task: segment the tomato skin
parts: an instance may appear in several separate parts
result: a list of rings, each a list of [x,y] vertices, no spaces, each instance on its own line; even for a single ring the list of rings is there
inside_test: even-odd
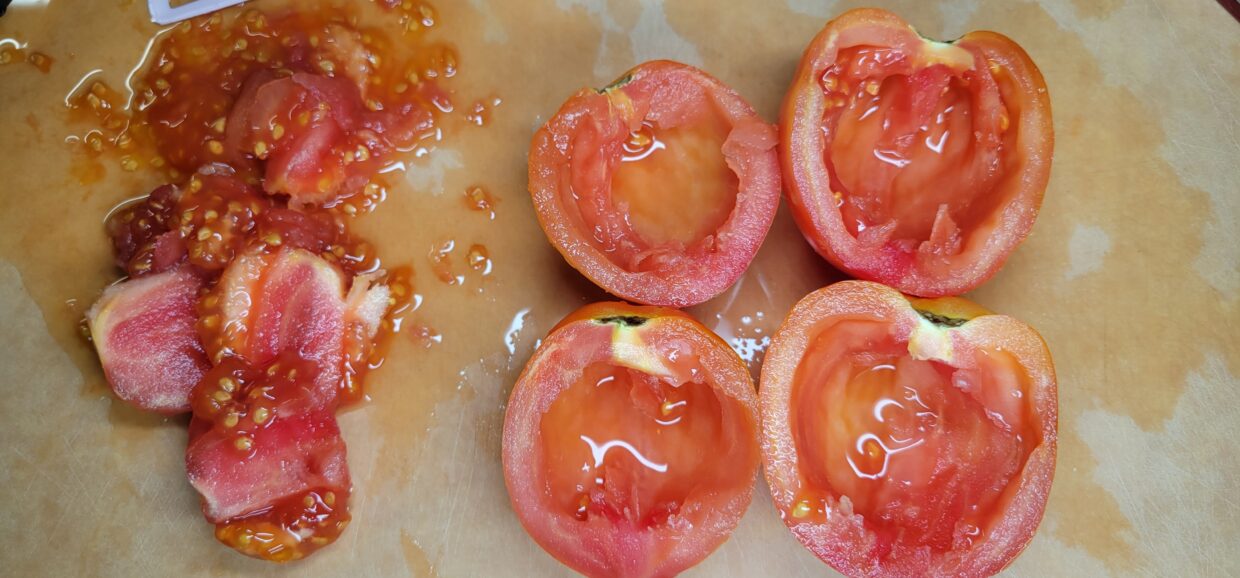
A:
[[[927,297],[956,295],[973,290],[994,275],[1027,235],[1035,222],[1049,178],[1054,139],[1049,96],[1041,72],[1021,47],[1003,35],[985,31],[972,32],[946,45],[925,39],[895,14],[880,9],[855,9],[829,22],[807,47],[781,110],[782,166],[794,219],[812,247],[831,264],[855,277],[887,284],[905,293]],[[823,158],[832,145],[819,122],[829,104],[820,83],[842,49],[859,45],[887,47],[911,59],[913,70],[932,71],[931,64],[943,64],[942,47],[963,49],[971,56],[971,65],[955,62],[946,64],[956,74],[973,70],[979,83],[996,86],[986,65],[1003,69],[1007,84],[999,88],[999,100],[987,94],[978,108],[1011,116],[1013,136],[1000,163],[1003,183],[984,193],[1003,202],[956,242],[959,254],[931,259],[889,243],[874,247],[861,243],[846,223],[837,198],[841,186],[835,170]]]
[[[796,304],[774,337],[762,367],[760,405],[763,424],[762,445],[765,471],[774,501],[786,525],[805,547],[838,571],[849,576],[909,576],[930,575],[989,576],[1003,569],[1028,545],[1042,517],[1054,474],[1057,433],[1057,381],[1048,349],[1037,332],[1011,317],[992,314],[965,299],[951,298],[932,300],[909,298],[888,287],[866,281],[843,281],[813,292]],[[961,550],[922,554],[916,558],[885,557],[869,521],[835,496],[824,521],[797,519],[795,498],[805,485],[798,447],[793,435],[794,378],[813,341],[814,333],[835,319],[882,320],[891,323],[891,334],[909,343],[910,354],[945,360],[956,368],[973,368],[986,350],[1001,350],[1015,356],[1033,384],[1022,403],[1034,420],[1040,442],[1031,450],[1018,476],[1008,482],[1006,494],[993,513],[985,538]],[[936,338],[927,340],[916,341],[929,333]]]
[[[613,295],[641,304],[680,307],[695,305],[716,296],[734,283],[749,265],[769,230],[779,203],[780,179],[775,128],[759,118],[751,106],[730,88],[701,70],[672,61],[654,61],[640,64],[604,90],[584,89],[569,99],[533,137],[529,157],[529,189],[541,225],[550,242],[576,270]],[[599,232],[583,230],[580,214],[584,205],[595,211],[615,211],[610,182],[623,154],[621,143],[634,131],[640,130],[644,121],[670,109],[684,109],[691,101],[691,107],[704,108],[712,104],[727,119],[731,129],[721,148],[729,169],[740,179],[733,212],[713,234],[711,242],[673,249],[669,261],[639,271],[615,262],[597,235],[609,236],[632,228],[625,224]],[[574,206],[564,199],[577,194],[572,185],[580,179],[603,182],[605,198],[578,200]]]
[[[527,532],[547,552],[572,569],[593,577],[672,576],[700,562],[727,539],[750,503],[753,479],[757,471],[757,444],[757,396],[745,365],[721,339],[683,312],[666,308],[634,306],[623,303],[599,303],[586,306],[564,318],[548,335],[515,384],[506,411],[503,440],[505,480],[514,509]],[[545,413],[572,382],[555,377],[578,370],[595,360],[609,359],[617,363],[665,363],[653,349],[635,350],[627,340],[616,340],[616,332],[628,331],[638,343],[668,343],[698,356],[716,394],[734,402],[725,414],[741,421],[741,430],[754,434],[733,440],[741,454],[731,453],[727,440],[711,450],[738,459],[730,465],[736,473],[730,489],[686,500],[673,520],[656,527],[639,527],[624,519],[591,518],[588,522],[554,509],[545,479],[540,424]]]

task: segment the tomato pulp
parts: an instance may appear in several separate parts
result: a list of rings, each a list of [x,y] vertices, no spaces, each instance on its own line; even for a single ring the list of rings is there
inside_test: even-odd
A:
[[[816,250],[833,264],[856,277],[881,282],[911,294],[932,297],[960,294],[975,288],[995,273],[1033,226],[1048,181],[1053,147],[1053,132],[1049,97],[1041,74],[1027,54],[1012,40],[992,32],[972,32],[949,44],[925,39],[896,15],[877,9],[852,10],[831,21],[808,46],[782,108],[783,169],[796,222]]]
[[[643,63],[603,90],[584,90],[573,96],[534,136],[529,157],[529,187],[540,222],[550,241],[577,270],[612,294],[646,304],[683,307],[700,303],[718,294],[737,280],[752,260],[771,225],[778,204],[780,185],[775,128],[763,122],[738,94],[701,70],[667,60]]]
[[[676,310],[602,302],[585,307],[561,321],[541,345],[513,389],[506,416],[503,441],[505,478],[513,506],[528,533],[555,558],[588,576],[671,576],[697,563],[727,539],[749,504],[758,463],[756,395],[745,365],[728,346],[687,315]]]
[[[880,284],[849,280],[818,290],[799,302],[776,334],[760,374],[764,461],[773,497],[787,526],[809,550],[848,576],[990,575],[1002,569],[1028,544],[1042,516],[1053,475],[1057,430],[1057,390],[1052,362],[1044,343],[1033,329],[1009,317],[991,314],[964,299],[914,300]]]
[[[89,328],[109,383],[120,398],[143,409],[170,413],[193,412],[185,468],[219,540],[245,554],[278,562],[300,559],[337,539],[348,523],[351,486],[344,444],[333,412],[362,398],[362,376],[381,361],[380,330],[395,331],[395,319],[413,299],[403,271],[384,271],[370,244],[351,235],[350,219],[380,201],[374,174],[423,138],[439,138],[434,121],[452,107],[436,79],[453,75],[456,61],[447,48],[392,51],[397,40],[406,48],[435,20],[433,10],[422,2],[383,3],[388,19],[403,31],[361,25],[356,10],[329,6],[277,14],[235,10],[202,16],[162,32],[150,49],[150,66],[135,78],[132,114],[102,82],[73,97],[78,109],[90,108],[104,125],[83,141],[98,154],[104,152],[103,135],[122,152],[125,170],[136,170],[143,155],[153,167],[165,167],[175,181],[113,212],[106,221],[117,264],[131,277],[109,289],[88,315]]]

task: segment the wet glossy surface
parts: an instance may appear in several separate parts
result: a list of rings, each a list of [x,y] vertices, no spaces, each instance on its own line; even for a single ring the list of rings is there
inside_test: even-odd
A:
[[[726,483],[727,465],[703,449],[718,443],[724,436],[724,429],[737,426],[724,423],[720,405],[736,403],[728,398],[720,400],[709,385],[691,382],[677,385],[624,368],[617,368],[604,363],[588,367],[579,381],[560,395],[542,419],[541,428],[551,494],[579,519],[605,515],[608,520],[627,519],[637,527],[657,527],[665,524],[668,516],[679,512],[686,499],[706,480]]]
[[[738,188],[737,178],[727,166],[721,149],[730,129],[725,119],[708,110],[692,123],[664,129],[647,122],[624,143],[621,159],[612,176],[613,202],[627,206],[626,220],[645,243],[652,246],[678,242],[688,247],[716,231],[727,221],[735,205]]]
[[[885,324],[866,321],[843,321],[821,331],[799,363],[792,397],[795,410],[792,427],[802,466],[802,486],[791,513],[794,518],[820,523],[826,517],[826,497],[849,496],[853,508],[879,537],[881,557],[888,548],[899,551],[927,545],[936,552],[967,549],[992,526],[999,501],[1039,440],[1018,405],[984,406],[973,396],[982,381],[1018,399],[1028,382],[1018,366],[1000,361],[966,372],[938,362],[915,360],[907,354],[907,344],[895,343],[887,334]],[[953,461],[967,455],[969,462]]]
[[[823,155],[834,171],[832,181],[841,185],[844,221],[850,233],[861,239],[872,238],[877,228],[894,240],[916,245],[930,237],[939,207],[944,206],[957,223],[967,226],[986,216],[975,209],[967,223],[964,218],[970,207],[994,188],[1001,175],[1001,157],[1006,151],[1000,139],[991,142],[990,130],[981,126],[996,111],[980,109],[976,75],[966,74],[962,80],[947,66],[930,67],[907,74],[891,74],[914,56],[889,49],[860,48],[841,51],[835,68],[822,79],[823,90],[833,102],[824,119],[824,129],[835,135]]]
[[[1051,184],[1033,235],[973,298],[990,309],[1015,314],[1041,331],[1056,358],[1061,398],[1059,466],[1043,528],[1009,575],[1240,573],[1232,546],[1240,540],[1235,493],[1240,467],[1231,456],[1240,416],[1230,400],[1240,372],[1235,178],[1235,86],[1240,85],[1240,45],[1233,22],[1215,3],[1184,0],[1058,0],[996,3],[883,1],[929,35],[946,39],[976,28],[996,28],[1020,42],[1038,63],[1052,92],[1058,138]],[[566,97],[584,85],[603,86],[642,59],[667,56],[698,64],[732,86],[772,122],[800,52],[828,17],[860,2],[747,2],[721,12],[711,2],[475,1],[439,2],[435,34],[458,49],[457,112],[444,117],[445,141],[395,175],[382,207],[358,220],[355,232],[374,243],[386,263],[411,265],[416,297],[384,365],[368,377],[369,404],[340,416],[354,482],[351,525],[337,544],[283,571],[308,576],[362,574],[570,576],[570,572],[533,545],[510,510],[500,468],[500,428],[508,389],[540,338],[565,314],[602,295],[561,261],[537,225],[525,188],[529,137]],[[113,400],[76,322],[114,274],[101,219],[115,204],[153,189],[165,176],[110,163],[86,164],[63,139],[86,126],[68,122],[64,98],[88,73],[119,90],[157,28],[146,21],[144,3],[118,0],[82,4],[54,1],[38,12],[12,7],[0,21],[0,38],[17,37],[54,60],[46,75],[28,64],[0,66],[2,144],[0,202],[1,417],[8,424],[0,451],[0,535],[8,546],[0,557],[16,574],[253,575],[271,569],[215,542],[183,473],[184,423],[138,413]],[[692,312],[757,364],[768,337],[797,298],[839,276],[820,262],[782,210],[763,249],[741,283]],[[784,529],[761,484],[736,535],[689,575],[831,575]],[[454,240],[448,271],[466,278],[462,285],[441,284],[427,255]],[[484,278],[469,267],[467,255],[474,243],[487,247],[493,271]],[[471,210],[474,186],[487,191],[486,208]],[[483,128],[466,117],[485,102]]]

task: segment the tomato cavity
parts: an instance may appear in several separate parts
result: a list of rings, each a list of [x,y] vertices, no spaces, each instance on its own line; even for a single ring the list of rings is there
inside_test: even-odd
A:
[[[702,448],[712,447],[722,438],[725,427],[720,400],[709,385],[698,382],[678,383],[600,361],[585,368],[578,380],[562,392],[543,417],[540,425],[549,491],[564,513],[583,521],[596,517],[641,528],[663,526],[698,491],[730,477],[729,466]]]
[[[969,232],[988,218],[1005,199],[995,193],[1003,179],[1006,157],[1015,144],[1007,128],[1014,121],[1004,107],[991,68],[979,57],[973,69],[960,69],[941,63],[922,67],[917,58],[929,58],[899,49],[864,46],[841,48],[835,64],[819,80],[827,103],[821,125],[828,142],[823,153],[846,228],[863,246],[896,248],[906,254],[944,257],[961,253]],[[925,52],[946,51],[950,58],[973,64],[975,58],[963,48],[926,41]]]
[[[669,244],[690,246],[715,233],[729,218],[736,203],[738,180],[726,163],[722,148],[732,127],[712,106],[704,106],[696,116],[683,124],[666,127],[657,122],[646,121],[623,142],[621,158],[612,175],[611,191],[614,204],[646,247],[654,248]]]
[[[601,90],[584,90],[571,97],[535,135],[529,153],[529,188],[543,231],[573,267],[612,294],[638,303],[683,307],[700,303],[722,292],[739,278],[758,250],[778,208],[780,185],[775,127],[764,122],[738,94],[701,70],[671,61],[652,61],[637,66],[615,83]]]
[[[575,204],[591,241],[613,264],[628,272],[651,272],[670,269],[683,259],[710,254],[716,247],[716,234],[727,225],[737,201],[739,180],[728,164],[722,149],[732,130],[731,122],[709,102],[701,102],[694,111],[660,115],[655,111],[640,119],[615,118],[612,132],[600,136],[605,153],[602,159],[576,152],[584,158],[580,163],[602,163],[606,166],[583,170],[574,175],[565,203]],[[608,97],[618,111],[634,106],[627,94],[613,94]],[[663,103],[654,102],[643,104],[656,111]],[[636,125],[635,131],[621,130],[615,128]],[[609,177],[610,181],[599,183],[597,179]]]
[[[907,344],[890,337],[891,325],[876,321],[842,320],[822,330],[812,342],[798,368],[794,382],[791,427],[801,466],[801,486],[789,515],[801,522],[823,523],[835,508],[861,515],[876,539],[870,557],[895,564],[918,558],[917,552],[965,551],[988,537],[987,530],[1000,514],[1031,451],[1040,444],[1040,437],[1020,400],[1028,387],[1026,375],[1007,354],[991,352],[980,355],[982,361],[977,368],[960,369],[935,361],[915,359],[908,354]]]

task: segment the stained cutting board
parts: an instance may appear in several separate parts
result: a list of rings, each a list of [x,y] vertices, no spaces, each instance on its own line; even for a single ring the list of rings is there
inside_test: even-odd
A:
[[[0,542],[0,574],[19,576],[299,575],[553,576],[570,574],[526,537],[509,506],[500,468],[500,429],[507,392],[538,340],[563,314],[602,295],[562,262],[538,229],[526,190],[526,149],[533,130],[577,88],[602,85],[643,59],[672,58],[703,67],[737,89],[771,122],[803,48],[829,17],[859,3],[830,1],[438,0],[437,36],[457,46],[462,69],[453,85],[462,106],[499,97],[488,127],[456,127],[433,153],[415,163],[384,205],[359,225],[389,263],[413,263],[423,304],[408,321],[439,334],[440,341],[401,337],[369,384],[371,401],[341,416],[354,480],[353,524],[337,544],[301,563],[278,567],[244,558],[215,542],[183,473],[185,421],[145,415],[114,401],[75,322],[114,275],[101,223],[108,209],[157,185],[157,175],[109,166],[103,180],[84,186],[74,172],[64,96],[88,73],[121,87],[156,32],[141,1],[69,2],[55,0],[43,8],[13,7],[0,21],[0,38],[14,38],[54,58],[47,74],[23,64],[0,66]],[[1056,360],[1060,382],[1059,465],[1046,517],[1030,548],[1007,571],[1011,576],[1240,575],[1240,403],[1240,237],[1240,25],[1212,0],[906,1],[873,3],[896,10],[928,36],[950,39],[975,28],[999,30],[1020,42],[1040,65],[1052,94],[1057,142],[1051,183],[1034,233],[996,277],[971,296],[990,309],[1020,317],[1042,331]],[[796,299],[839,276],[812,254],[783,210],[757,260],[736,288],[692,311],[757,365],[768,337]],[[800,576],[833,574],[784,531],[762,482],[736,534],[690,576]],[[427,255],[451,239],[458,268],[472,243],[489,247],[495,273],[450,287],[435,280]],[[462,191],[481,184],[499,199],[495,220],[464,210]]]

